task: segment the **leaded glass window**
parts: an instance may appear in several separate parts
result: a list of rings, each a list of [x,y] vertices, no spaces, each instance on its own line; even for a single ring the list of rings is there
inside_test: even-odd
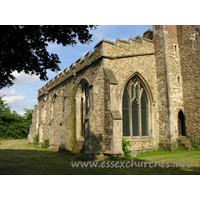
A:
[[[124,92],[123,99],[123,116],[125,116],[123,120],[123,132],[124,136],[129,136],[130,134],[129,125],[130,127],[129,118],[129,114],[130,102],[129,104],[130,99],[129,94],[127,89],[126,87]]]
[[[147,99],[146,92],[143,90],[141,98],[141,113],[142,129],[142,136],[147,136],[148,134],[148,104]]]
[[[133,102],[132,100],[132,135],[135,136],[139,136],[139,105],[135,99]]]
[[[149,102],[147,92],[143,84],[139,78],[135,76],[128,82],[126,86],[124,91],[122,104],[123,116],[123,136],[148,136],[149,134]]]
[[[136,85],[136,100],[138,100],[139,90],[138,85]]]
[[[134,97],[134,85],[132,83],[131,88],[131,99],[135,98]]]

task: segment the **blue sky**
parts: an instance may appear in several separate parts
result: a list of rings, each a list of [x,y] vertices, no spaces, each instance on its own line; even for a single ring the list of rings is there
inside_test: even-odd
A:
[[[117,38],[128,40],[130,36],[133,38],[139,35],[142,36],[145,31],[149,29],[153,29],[151,25],[99,25],[96,30],[92,30],[93,37],[92,38],[93,42],[89,45],[85,44],[85,45],[78,43],[75,47],[69,46],[63,47],[62,45],[58,45],[54,43],[49,44],[47,49],[50,53],[54,53],[58,54],[61,62],[59,66],[62,71],[67,68],[73,63],[81,57],[83,57],[89,51],[93,51],[95,46],[100,40],[104,39],[109,40],[115,42]],[[4,100],[6,100],[12,111],[15,110],[18,114],[23,114],[23,108],[33,109],[37,102],[37,98],[38,90],[45,85],[48,81],[47,82],[39,80],[38,76],[33,76],[27,75],[23,73],[19,74],[15,72],[14,73],[17,79],[14,83],[14,86],[0,90],[0,96],[5,95]],[[49,80],[55,77],[60,72],[56,73],[49,71],[48,76]]]

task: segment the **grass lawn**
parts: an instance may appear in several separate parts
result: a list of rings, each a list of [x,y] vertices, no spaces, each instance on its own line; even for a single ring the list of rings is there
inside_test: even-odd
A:
[[[172,152],[159,151],[143,153],[139,154],[135,157],[133,161],[142,163],[143,167],[132,167],[126,168],[125,164],[120,168],[111,167],[107,168],[105,163],[104,168],[96,167],[71,167],[71,161],[75,161],[78,162],[80,158],[80,155],[65,151],[56,151],[45,149],[40,149],[35,147],[28,144],[28,140],[24,139],[20,140],[0,140],[0,174],[3,175],[196,175],[200,174],[200,151],[183,151],[179,150]],[[168,167],[151,167],[147,164],[145,168],[144,163],[151,162],[155,163],[155,159],[157,159],[157,162],[164,162],[169,164]],[[106,162],[109,161],[114,163],[119,162],[125,163],[129,161],[131,164],[131,159],[108,159],[108,158],[103,161]],[[172,167],[178,162],[183,163],[184,158],[187,158],[186,162],[188,163],[189,168],[185,162],[185,167]],[[98,161],[98,165],[103,164],[102,161]]]

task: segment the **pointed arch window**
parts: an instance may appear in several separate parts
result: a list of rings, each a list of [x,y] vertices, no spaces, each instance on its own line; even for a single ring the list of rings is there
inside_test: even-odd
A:
[[[123,119],[123,135],[125,136],[129,136],[130,134],[130,128],[129,130],[130,123],[129,119],[130,119],[129,115],[129,111],[130,99],[129,94],[127,89],[126,87],[124,92],[123,99],[123,116],[127,116]]]
[[[128,82],[126,86],[124,91],[122,103],[123,115],[123,136],[148,136],[150,135],[149,130],[149,124],[150,100],[149,102],[147,91],[144,85],[141,81],[137,76],[135,76]]]
[[[88,82],[84,81],[82,84],[82,88],[81,101],[81,136],[84,137],[85,137],[85,123],[86,117],[89,111],[89,86]]]
[[[90,90],[88,81],[86,79],[82,79],[79,85],[78,86],[76,94],[76,129],[77,139],[83,139],[87,133],[88,125],[88,120],[87,116],[89,112],[91,104],[90,95]]]
[[[185,117],[181,109],[178,114],[178,132],[180,136],[186,136],[185,121]]]

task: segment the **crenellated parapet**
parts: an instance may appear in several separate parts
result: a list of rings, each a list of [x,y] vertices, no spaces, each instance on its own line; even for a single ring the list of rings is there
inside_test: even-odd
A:
[[[89,51],[89,52],[85,54],[84,59],[82,57],[80,58],[68,68],[67,68],[62,72],[59,74],[53,79],[40,89],[39,89],[38,93],[38,97],[42,95],[50,89],[54,87],[58,84],[72,76],[77,72],[86,67],[87,66],[91,65],[93,62],[101,57],[102,57],[102,46],[100,45],[96,45],[94,49],[94,52]]]
[[[154,44],[152,40],[148,38],[148,34],[152,32],[149,30],[144,33],[143,37],[139,36],[135,38],[129,38],[129,40],[117,39],[116,38],[116,42],[109,41],[104,39],[95,45],[94,50],[93,52],[90,51],[85,54],[84,58],[80,58],[68,68],[67,68],[44,86],[38,91],[38,97],[42,95],[50,89],[54,87],[65,80],[69,78],[79,71],[86,67],[90,65],[97,60],[101,58],[108,58],[112,59],[119,58],[135,56],[147,54],[154,54]]]
[[[114,58],[126,57],[131,56],[143,54],[155,53],[154,48],[154,44],[152,40],[139,36],[135,37],[137,38],[129,38],[129,40],[117,39],[115,43],[113,41],[112,43],[110,42],[102,41],[105,43],[104,46],[103,52],[104,56]]]

